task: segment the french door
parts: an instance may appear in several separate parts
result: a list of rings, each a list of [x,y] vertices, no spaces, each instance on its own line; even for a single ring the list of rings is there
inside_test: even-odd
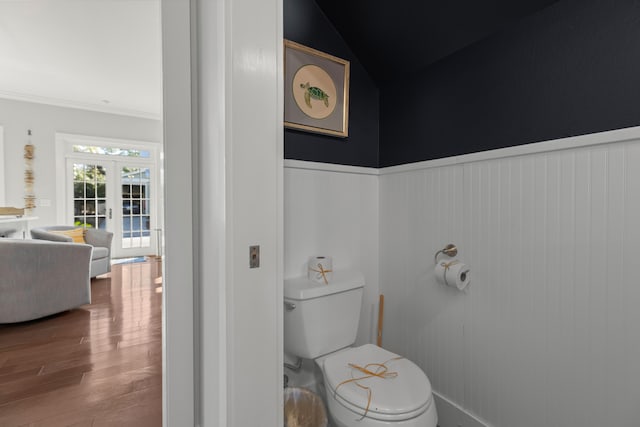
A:
[[[157,254],[156,229],[155,165],[147,161],[138,161],[128,158],[116,159],[95,155],[75,155],[66,159],[67,180],[67,217],[78,226],[108,230],[114,233],[112,248],[112,258],[118,258]]]

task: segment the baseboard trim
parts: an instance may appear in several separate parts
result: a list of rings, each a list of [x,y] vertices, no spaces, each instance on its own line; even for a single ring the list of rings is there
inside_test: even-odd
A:
[[[466,411],[459,405],[440,394],[434,391],[433,394],[435,399],[438,416],[438,427],[494,427],[487,422],[473,415]]]

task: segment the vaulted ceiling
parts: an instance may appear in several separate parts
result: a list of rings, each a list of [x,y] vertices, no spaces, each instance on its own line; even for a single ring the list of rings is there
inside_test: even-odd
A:
[[[342,36],[371,76],[379,83],[402,74],[415,72],[506,27],[517,24],[518,20],[556,2],[557,0],[392,0],[315,0]]]
[[[161,117],[161,60],[159,0],[100,0],[79,2],[75,0],[6,0],[0,2],[0,96],[147,117]],[[516,25],[518,20],[558,0],[394,0],[315,0],[377,83],[404,73],[415,72],[510,25]]]

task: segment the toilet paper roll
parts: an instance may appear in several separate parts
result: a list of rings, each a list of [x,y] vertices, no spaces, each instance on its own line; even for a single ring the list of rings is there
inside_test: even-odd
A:
[[[470,282],[470,270],[467,265],[457,260],[447,261],[441,260],[436,264],[435,271],[436,278],[439,282],[448,286],[456,288],[462,292],[467,287]]]
[[[332,279],[333,268],[332,265],[332,258],[328,256],[313,256],[309,258],[308,267],[308,279],[320,283],[328,284]]]

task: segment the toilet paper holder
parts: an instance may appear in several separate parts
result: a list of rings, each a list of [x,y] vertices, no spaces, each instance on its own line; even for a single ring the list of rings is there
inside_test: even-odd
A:
[[[434,257],[434,263],[437,264],[438,262],[438,257],[441,253],[446,255],[450,257],[453,257],[457,255],[458,251],[456,245],[452,244],[448,244],[446,247],[436,252],[435,256]]]

